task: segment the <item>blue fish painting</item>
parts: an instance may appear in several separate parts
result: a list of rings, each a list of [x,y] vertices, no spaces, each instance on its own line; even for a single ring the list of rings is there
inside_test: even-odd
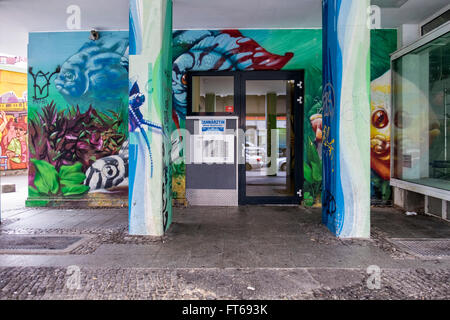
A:
[[[106,36],[95,41],[91,40],[87,42],[73,55],[68,58],[62,65],[54,81],[55,87],[68,103],[73,105],[78,104],[82,101],[87,105],[92,105],[97,108],[106,109],[117,108],[120,104],[128,88],[128,39]]]

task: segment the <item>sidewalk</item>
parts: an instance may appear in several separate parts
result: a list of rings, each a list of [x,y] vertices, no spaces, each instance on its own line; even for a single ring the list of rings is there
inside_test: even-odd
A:
[[[321,223],[320,209],[301,209],[297,207],[269,206],[248,206],[236,208],[216,208],[194,207],[174,210],[174,222],[166,236],[162,238],[131,236],[127,234],[128,211],[122,209],[90,210],[23,209],[10,212],[0,228],[0,241],[9,234],[91,236],[68,253],[13,253],[0,255],[0,299],[53,299],[57,298],[104,299],[114,298],[131,299],[203,298],[246,299],[365,299],[388,298],[398,299],[417,298],[450,298],[450,258],[424,258],[413,254],[392,243],[392,238],[422,239],[427,238],[450,239],[450,224],[434,218],[422,216],[407,217],[402,212],[389,208],[375,208],[372,212],[372,240],[340,240],[331,235]],[[374,265],[381,269],[381,290],[369,290],[367,268]],[[66,273],[69,266],[79,267],[80,290],[69,289],[66,285],[69,277]]]

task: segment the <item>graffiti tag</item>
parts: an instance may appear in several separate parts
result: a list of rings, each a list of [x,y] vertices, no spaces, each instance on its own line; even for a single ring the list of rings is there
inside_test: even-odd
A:
[[[35,100],[39,100],[47,98],[49,95],[49,90],[50,82],[52,77],[60,72],[60,66],[57,66],[55,70],[55,71],[50,74],[50,72],[45,73],[41,70],[36,73],[33,73],[33,68],[31,67],[29,68],[29,72],[30,74],[33,78],[33,82],[34,94],[32,98]]]

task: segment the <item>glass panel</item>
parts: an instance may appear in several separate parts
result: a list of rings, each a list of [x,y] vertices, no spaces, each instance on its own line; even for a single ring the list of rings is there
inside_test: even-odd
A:
[[[246,145],[245,149],[246,161],[246,196],[294,196],[294,122],[292,103],[294,99],[294,81],[278,80],[247,80],[246,85]]]
[[[221,113],[234,113],[234,76],[192,76],[192,112],[196,113],[200,112]]]
[[[393,176],[398,179],[442,189],[450,190],[450,139],[449,135],[450,115],[450,33],[447,34],[421,47],[394,61],[393,66],[394,120],[394,168]]]

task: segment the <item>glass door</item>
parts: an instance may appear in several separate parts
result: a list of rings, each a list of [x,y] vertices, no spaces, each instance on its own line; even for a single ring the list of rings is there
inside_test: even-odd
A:
[[[246,163],[239,163],[239,204],[249,204],[253,203],[264,204],[300,203],[302,197],[303,173],[302,158],[303,132],[302,128],[303,110],[303,71],[254,71],[242,73],[240,83],[241,106],[240,111],[240,125],[244,132],[241,143],[242,158]]]

